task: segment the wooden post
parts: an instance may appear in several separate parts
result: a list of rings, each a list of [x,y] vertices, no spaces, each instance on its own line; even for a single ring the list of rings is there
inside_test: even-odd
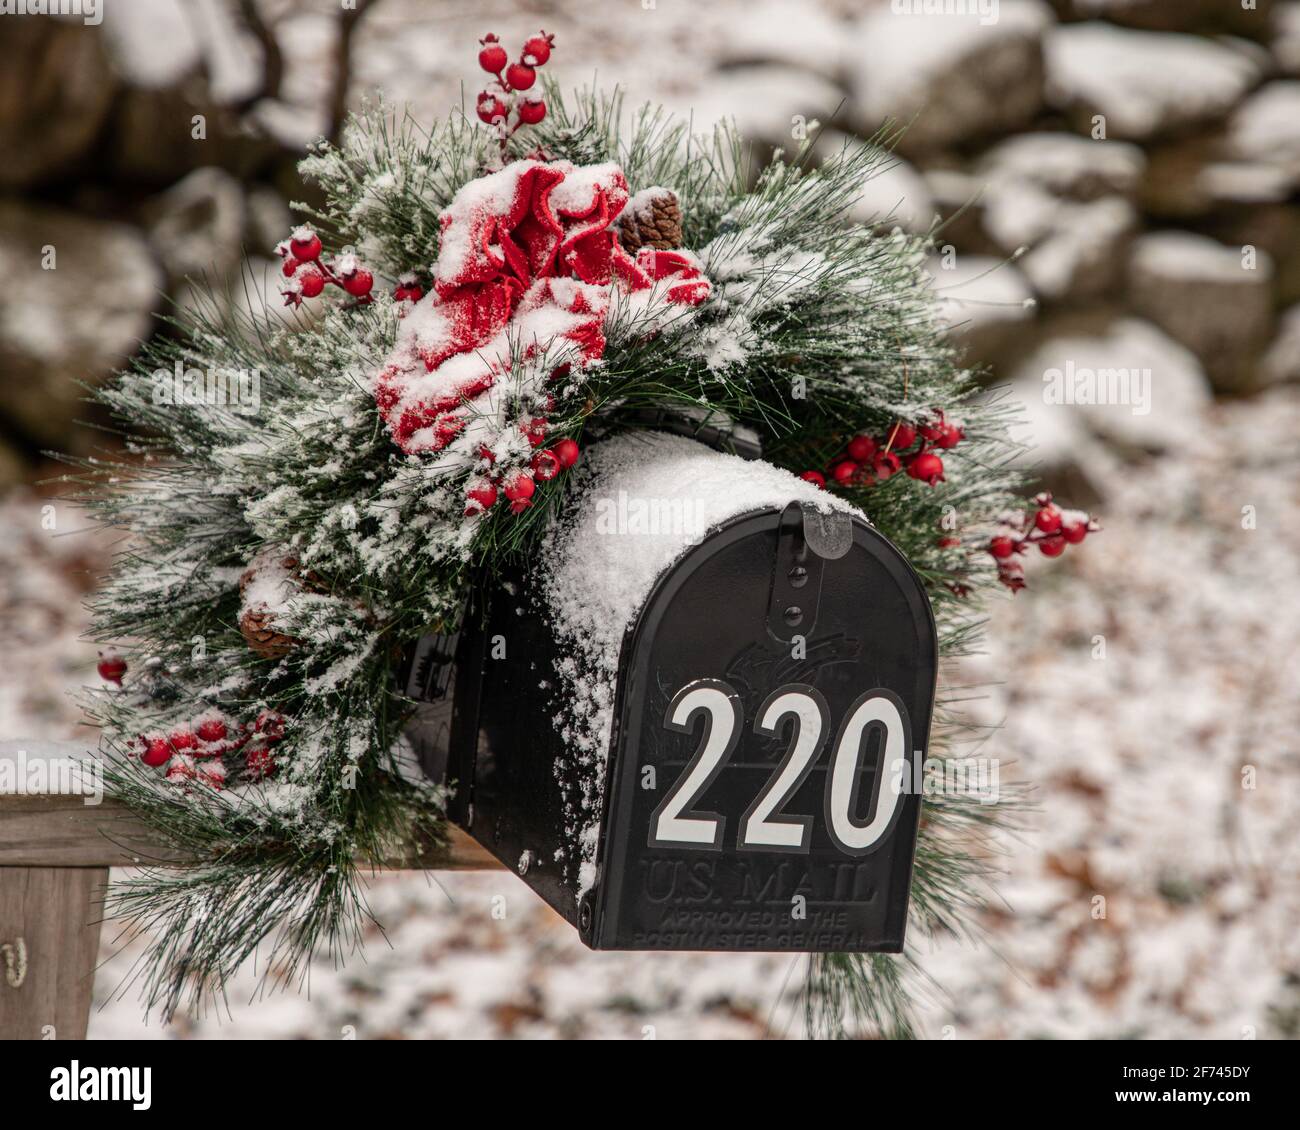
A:
[[[0,1039],[84,1039],[88,1023],[108,868],[186,861],[170,853],[145,824],[116,801],[52,790],[69,784],[69,768],[92,761],[96,755],[78,743],[0,741]],[[446,845],[401,844],[386,859],[368,862],[382,869],[477,870],[500,868],[498,860],[457,828],[450,828]]]
[[[88,1022],[100,932],[103,892],[110,874],[107,867],[0,867],[0,945],[5,967],[0,982],[0,1039],[85,1039]]]

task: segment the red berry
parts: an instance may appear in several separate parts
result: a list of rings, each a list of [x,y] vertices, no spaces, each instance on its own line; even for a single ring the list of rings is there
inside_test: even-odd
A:
[[[128,669],[127,662],[113,648],[100,653],[97,665],[97,672],[105,681],[112,682],[120,686],[123,678]]]
[[[895,424],[886,437],[889,448],[893,451],[905,450],[914,444],[917,436],[916,429],[910,424],[900,422]]]
[[[484,91],[479,96],[477,103],[477,114],[481,121],[490,124],[495,121],[503,119],[507,116],[507,108],[504,102],[490,92]]]
[[[298,278],[302,296],[309,298],[317,297],[323,292],[326,282],[324,275],[315,266],[304,268]]]
[[[813,470],[809,470],[800,474],[800,478],[805,481],[809,482],[821,489],[825,489],[826,485],[826,479],[824,475],[817,471]]]
[[[226,739],[228,732],[225,722],[219,719],[206,719],[198,725],[195,732],[200,740],[206,743],[220,742]]]
[[[482,69],[496,76],[505,66],[508,60],[507,52],[500,46],[498,37],[490,33],[481,40],[482,48],[478,55],[478,61]]]
[[[1013,538],[1006,536],[993,537],[990,543],[989,550],[996,559],[1003,560],[1011,557],[1016,552],[1016,542]]]
[[[141,762],[151,767],[158,767],[166,763],[172,757],[173,749],[169,742],[164,738],[153,738],[149,739],[141,739],[145,748],[141,756]]]
[[[422,288],[416,283],[404,283],[397,286],[394,291],[394,298],[398,301],[404,301],[409,300],[417,303],[423,296]]]
[[[835,482],[839,485],[847,485],[857,476],[860,469],[859,464],[851,460],[843,460],[835,465],[831,470],[831,474]]]
[[[1063,514],[1061,534],[1069,544],[1078,544],[1084,541],[1090,530],[1090,519],[1085,513],[1074,511]]]
[[[1065,551],[1066,542],[1063,536],[1059,534],[1053,534],[1041,540],[1038,544],[1043,555],[1049,557],[1058,557]]]
[[[546,114],[546,106],[544,101],[539,98],[522,101],[518,107],[519,120],[524,124],[534,125],[542,121]]]
[[[579,458],[580,452],[579,445],[572,438],[566,438],[561,440],[553,446],[552,450],[559,461],[562,468],[568,469],[575,465]]]
[[[227,771],[223,762],[219,760],[212,760],[204,763],[198,767],[198,775],[206,783],[215,789],[221,789],[225,784],[227,777]]]
[[[367,296],[373,288],[374,279],[372,273],[364,268],[359,268],[343,280],[343,287],[346,292],[355,297],[361,298]]]
[[[532,461],[532,469],[536,479],[543,482],[552,480],[559,474],[561,467],[558,457],[550,449],[537,452]]]
[[[531,37],[525,42],[523,49],[523,58],[528,65],[536,67],[544,65],[549,59],[553,42],[553,36],[542,32],[538,35]]]
[[[168,739],[174,751],[188,751],[196,749],[198,745],[198,739],[192,731],[186,730],[178,730],[171,733]]]
[[[946,450],[954,447],[965,438],[965,432],[959,424],[946,422],[935,429],[935,435],[931,437],[936,446]]]
[[[496,503],[498,495],[497,487],[488,479],[481,479],[471,485],[466,496],[465,516],[470,517],[486,512]]]
[[[518,472],[505,483],[504,494],[511,504],[510,508],[512,513],[519,514],[529,507],[536,488],[533,478],[526,473]]]
[[[961,546],[961,539],[955,536],[949,535],[942,537],[937,540],[937,546],[941,548],[955,548]]]
[[[872,461],[873,474],[880,481],[886,481],[900,470],[902,466],[900,458],[892,451],[879,451]]]
[[[1052,534],[1060,530],[1062,523],[1061,511],[1054,504],[1048,503],[1040,508],[1035,515],[1035,526],[1044,533]]]
[[[506,82],[511,89],[517,91],[523,91],[532,87],[536,79],[536,74],[534,68],[523,63],[514,63],[507,68],[505,76]]]
[[[847,446],[847,453],[850,459],[862,464],[868,463],[877,452],[878,446],[874,438],[860,434],[853,437]]]
[[[910,477],[925,482],[932,487],[944,479],[942,459],[932,452],[922,451],[908,461],[907,472]]]
[[[320,238],[311,229],[303,227],[294,232],[289,244],[291,255],[299,261],[314,261],[318,259],[321,253],[322,245]]]
[[[514,501],[529,499],[534,495],[536,487],[532,477],[528,474],[523,472],[516,472],[506,483],[504,492],[507,499]]]
[[[272,774],[275,769],[275,762],[270,749],[263,746],[259,746],[249,750],[246,756],[245,767],[248,775],[254,779],[262,779]]]
[[[999,581],[1015,592],[1025,587],[1023,567],[1019,561],[1015,560],[1000,561],[998,576]]]
[[[282,272],[285,277],[292,277],[302,262],[290,255],[284,259],[282,266]]]
[[[535,448],[544,445],[547,426],[545,417],[533,416],[524,418],[520,424],[520,429],[527,437],[530,445]]]

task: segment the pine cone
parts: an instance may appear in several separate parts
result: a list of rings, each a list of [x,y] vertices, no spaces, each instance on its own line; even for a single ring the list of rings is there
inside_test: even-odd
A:
[[[240,631],[251,649],[264,659],[282,659],[295,647],[298,641],[275,627],[275,612],[261,603],[242,611],[239,622]],[[310,570],[303,570],[298,559],[290,554],[278,559],[259,556],[246,568],[239,581],[241,596],[245,594],[261,570],[271,566],[278,566],[292,582],[305,590],[319,593],[327,591],[327,586],[319,575]]]
[[[643,245],[665,251],[682,245],[682,213],[676,194],[665,188],[651,188],[635,194],[618,219],[618,237],[624,249],[633,256]]]
[[[283,658],[292,650],[297,641],[275,629],[273,613],[262,609],[249,609],[241,616],[239,624],[240,630],[250,648],[262,658],[271,660]]]

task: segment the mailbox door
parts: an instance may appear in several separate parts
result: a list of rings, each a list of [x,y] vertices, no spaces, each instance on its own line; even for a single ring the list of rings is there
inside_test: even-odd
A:
[[[661,578],[624,646],[597,886],[579,909],[579,929],[595,948],[696,950],[899,951],[903,945],[920,798],[914,785],[929,742],[938,646],[928,597],[905,558],[879,533],[853,518],[851,542],[833,559],[803,556],[820,588],[791,599],[788,517],[772,511],[740,518],[716,531]],[[904,761],[912,774],[908,790],[890,789],[881,766]]]

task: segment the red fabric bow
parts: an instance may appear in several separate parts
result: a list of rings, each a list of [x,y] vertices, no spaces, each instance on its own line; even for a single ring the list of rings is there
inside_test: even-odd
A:
[[[472,401],[486,393],[509,364],[516,344],[526,358],[560,345],[565,358],[556,368],[587,365],[603,356],[605,345],[604,323],[614,286],[625,294],[660,286],[665,302],[694,306],[708,297],[710,287],[690,253],[643,248],[634,260],[623,250],[611,225],[630,199],[624,173],[614,164],[577,167],[565,162],[521,161],[464,186],[441,216],[442,236],[432,291],[406,314],[396,350],[374,380],[377,405],[398,445],[408,453],[441,450],[466,426]]]

